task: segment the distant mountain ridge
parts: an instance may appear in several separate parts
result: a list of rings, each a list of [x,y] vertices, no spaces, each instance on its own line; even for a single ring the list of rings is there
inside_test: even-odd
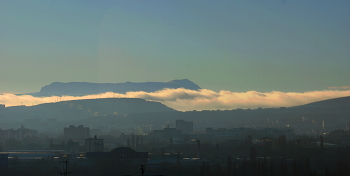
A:
[[[198,85],[187,79],[183,79],[179,80],[175,80],[167,82],[145,82],[137,83],[133,82],[117,83],[101,83],[79,82],[70,82],[66,83],[58,82],[54,82],[41,88],[40,92],[35,93],[31,93],[28,95],[39,96],[62,96],[66,95],[71,96],[82,96],[86,95],[103,93],[108,92],[122,93],[123,94],[130,91],[139,91],[152,92],[166,88],[184,88],[192,90],[196,90],[201,89]]]
[[[263,124],[271,126],[270,121],[279,121],[280,126],[286,124],[290,124],[293,128],[305,124],[317,126],[321,129],[321,122],[324,121],[327,127],[342,129],[345,123],[349,123],[350,105],[350,96],[315,102],[303,105],[285,108],[248,109],[250,110],[241,109],[225,110],[226,111],[217,110],[213,111],[209,110],[180,112],[166,106],[160,102],[148,101],[138,98],[111,98],[80,100],[63,101],[54,103],[48,103],[31,106],[14,106],[10,107],[0,106],[0,119],[2,128],[11,128],[18,127],[23,124],[31,128],[62,131],[62,127],[72,124],[80,124],[95,128],[113,126],[113,128],[138,128],[149,129],[157,126],[161,127],[170,122],[175,122],[175,120],[184,118],[190,121],[198,121],[198,126],[205,127],[212,127],[220,120],[220,125],[227,124],[249,124],[253,122],[257,124]],[[308,121],[301,120],[302,117],[307,117]]]
[[[79,119],[98,115],[121,114],[137,113],[154,112],[172,112],[177,111],[173,109],[168,107],[161,103],[152,101],[147,101],[143,99],[137,98],[103,98],[101,99],[94,99],[78,100],[64,101],[53,103],[46,103],[33,106],[17,106],[7,107],[0,109],[0,113],[2,118],[9,118],[14,117],[17,119],[34,119],[36,118],[41,119],[54,118],[58,120],[68,120]]]
[[[319,101],[314,102],[302,105],[290,107],[293,108],[328,108],[339,107],[337,108],[344,107],[349,107],[350,109],[350,96],[346,96],[348,97],[343,97],[330,99]]]

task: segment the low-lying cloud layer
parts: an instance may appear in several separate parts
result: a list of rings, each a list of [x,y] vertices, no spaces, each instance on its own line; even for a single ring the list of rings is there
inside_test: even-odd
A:
[[[110,92],[100,94],[81,96],[78,97],[74,96],[64,96],[60,97],[56,96],[48,97],[34,97],[29,95],[1,94],[0,97],[0,104],[4,104],[7,106],[13,106],[24,105],[29,106],[38,104],[72,100],[106,98],[140,98],[152,101],[158,101],[170,107],[180,111],[199,110],[214,110],[219,109],[223,110],[227,109],[246,108],[250,108],[254,109],[260,107],[264,108],[273,107],[286,107],[300,105],[322,100],[341,97],[350,96],[350,90],[336,90],[314,91],[300,93],[292,92],[282,92],[278,91],[264,92],[251,91],[245,92],[239,92],[223,91],[217,92],[206,89],[202,89],[197,91],[181,88],[176,89],[166,89],[154,92],[128,92],[124,94],[121,94]]]

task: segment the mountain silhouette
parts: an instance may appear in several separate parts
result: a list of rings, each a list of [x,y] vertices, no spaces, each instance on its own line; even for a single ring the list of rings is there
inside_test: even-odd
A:
[[[58,82],[54,82],[41,88],[40,92],[35,93],[31,93],[28,95],[38,96],[36,97],[45,96],[62,96],[66,95],[71,96],[79,96],[109,92],[121,93],[123,94],[130,91],[137,91],[152,92],[166,88],[184,88],[192,90],[197,90],[201,88],[198,85],[187,79],[180,80],[175,80],[167,82],[145,82],[137,83],[133,82],[117,83],[101,83],[79,82],[72,82],[66,83]]]
[[[102,99],[94,99],[80,100],[64,101],[53,103],[49,103],[41,104],[33,106],[15,106],[3,108],[0,112],[2,115],[2,117],[16,117],[16,119],[43,119],[54,118],[60,120],[69,120],[85,118],[91,116],[115,114],[143,113],[148,112],[171,112],[176,111],[158,102],[148,101],[138,98],[104,98]]]
[[[253,109],[211,110],[180,112],[166,106],[159,102],[149,101],[138,98],[109,98],[81,100],[64,101],[53,103],[48,103],[32,106],[18,106],[10,107],[0,106],[0,117],[2,124],[9,128],[13,128],[23,123],[32,128],[39,129],[49,129],[54,128],[59,131],[65,126],[72,124],[80,124],[96,128],[99,126],[112,126],[122,128],[129,127],[142,128],[146,128],[150,126],[156,126],[160,127],[169,122],[174,122],[178,119],[184,118],[190,121],[197,121],[199,126],[206,127],[215,127],[215,124],[219,125],[226,124],[250,124],[252,123],[264,125],[271,125],[271,123],[267,124],[268,119],[272,121],[278,120],[280,125],[289,124],[294,127],[297,127],[299,123],[305,123],[300,118],[307,117],[313,125],[318,124],[321,129],[321,121],[326,122],[327,126],[341,129],[345,123],[349,122],[350,104],[350,97],[342,97],[307,104],[293,107],[279,108]],[[56,120],[56,122],[49,122],[50,118]]]
[[[343,97],[330,99],[314,102],[303,105],[295,106],[292,108],[350,108],[350,96],[346,96],[348,97]]]

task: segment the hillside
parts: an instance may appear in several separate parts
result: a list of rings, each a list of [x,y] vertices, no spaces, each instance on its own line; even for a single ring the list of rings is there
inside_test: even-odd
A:
[[[34,106],[24,106],[6,107],[1,110],[1,115],[2,119],[6,118],[12,118],[12,120],[35,119],[46,119],[69,120],[80,119],[92,116],[115,114],[143,113],[150,112],[171,112],[176,111],[158,102],[147,101],[143,99],[135,98],[106,98],[104,99],[93,99],[83,100],[65,101],[54,103],[47,103]]]
[[[303,105],[295,106],[291,108],[350,108],[350,96],[347,97],[343,97],[331,99],[320,101],[315,102]]]
[[[27,106],[5,107],[0,108],[0,128],[17,128],[23,124],[31,128],[50,131],[54,129],[57,131],[61,131],[63,127],[70,125],[83,125],[97,129],[119,129],[126,132],[136,129],[146,131],[153,129],[161,129],[167,124],[174,126],[175,119],[183,119],[195,122],[195,128],[199,130],[203,130],[207,127],[220,128],[245,127],[256,128],[283,128],[287,125],[300,133],[309,133],[310,129],[317,130],[343,129],[346,123],[350,122],[349,116],[350,112],[350,97],[343,97],[334,99],[326,100],[289,108],[277,108],[255,109],[213,110],[179,112],[158,102],[153,102],[135,98],[112,98],[83,100],[65,101],[54,103],[49,103],[32,106]]]

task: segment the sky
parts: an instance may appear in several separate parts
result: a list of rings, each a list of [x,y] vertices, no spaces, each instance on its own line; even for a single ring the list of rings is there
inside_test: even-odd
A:
[[[289,0],[271,1],[249,0],[242,1],[224,0],[220,1],[198,0],[141,1],[133,0],[126,1],[62,0],[0,0],[0,93],[25,93],[38,92],[40,88],[53,82],[90,82],[119,83],[128,81],[135,82],[165,82],[177,79],[189,79],[204,89],[218,93],[225,91],[246,93],[250,91],[265,92],[302,93],[316,91],[349,91],[350,63],[350,1],[346,0],[331,1],[327,0]]]

